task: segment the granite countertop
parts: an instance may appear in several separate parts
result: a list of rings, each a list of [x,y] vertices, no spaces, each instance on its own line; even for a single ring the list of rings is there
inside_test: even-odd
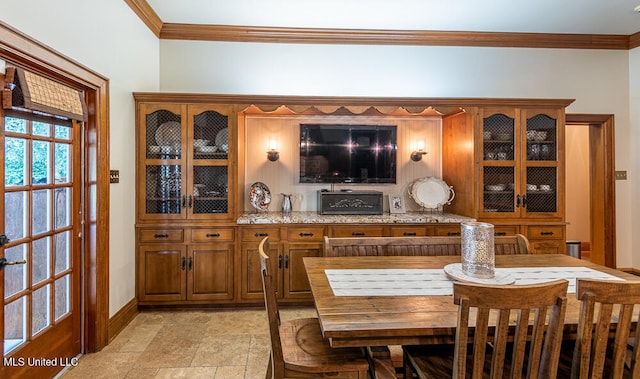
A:
[[[237,220],[237,224],[329,224],[352,223],[364,224],[368,223],[383,224],[409,224],[432,223],[458,223],[466,221],[474,221],[475,219],[469,217],[448,213],[439,214],[437,213],[410,212],[401,214],[394,214],[384,213],[381,215],[323,215],[316,212],[294,212],[285,215],[281,212],[260,212],[258,213],[243,213]]]

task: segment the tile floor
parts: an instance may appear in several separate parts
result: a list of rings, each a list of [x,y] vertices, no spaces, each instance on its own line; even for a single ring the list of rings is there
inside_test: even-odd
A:
[[[103,378],[184,378],[195,379],[202,378],[225,379],[264,379],[269,356],[270,342],[268,332],[266,314],[264,310],[228,310],[166,311],[143,311],[106,347],[98,353],[85,355],[80,358],[78,365],[59,375],[59,379],[86,378],[98,379]],[[283,320],[294,318],[315,317],[315,309],[309,308],[281,309],[281,316]]]

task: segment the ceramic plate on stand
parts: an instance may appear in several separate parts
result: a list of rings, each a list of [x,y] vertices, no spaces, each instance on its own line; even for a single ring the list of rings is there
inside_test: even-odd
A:
[[[271,200],[271,194],[269,189],[267,185],[261,182],[255,182],[250,186],[249,195],[250,204],[258,210],[263,211],[267,210],[270,204]]]
[[[471,276],[465,273],[462,269],[462,263],[454,263],[445,266],[444,271],[448,277],[456,281],[474,283],[494,285],[506,285],[515,283],[515,278],[508,274],[496,272],[494,278],[479,278]]]

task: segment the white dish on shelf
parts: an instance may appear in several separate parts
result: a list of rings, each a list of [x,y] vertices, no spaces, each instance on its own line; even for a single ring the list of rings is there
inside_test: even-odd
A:
[[[410,195],[415,202],[422,207],[427,208],[437,208],[443,205],[449,205],[455,196],[455,193],[452,186],[446,185],[448,184],[439,178],[431,177],[427,177],[415,180],[410,189]]]
[[[215,140],[215,145],[219,147],[222,147],[222,145],[227,145],[228,147],[228,128],[224,128],[217,133]]]
[[[163,146],[179,146],[181,143],[181,123],[173,121],[169,121],[164,123],[160,125],[156,131],[155,136],[156,141],[158,145]]]
[[[207,153],[214,153],[217,151],[217,147],[215,146],[200,146],[202,147],[198,147],[197,150],[198,152]]]
[[[504,273],[496,272],[493,278],[480,278],[472,276],[466,273],[462,269],[462,263],[454,263],[445,266],[443,270],[448,277],[456,281],[474,283],[494,285],[507,285],[515,283],[515,278],[508,274]]]
[[[506,189],[506,185],[504,184],[488,184],[490,185],[486,185],[485,188],[487,191],[496,192],[504,191]]]

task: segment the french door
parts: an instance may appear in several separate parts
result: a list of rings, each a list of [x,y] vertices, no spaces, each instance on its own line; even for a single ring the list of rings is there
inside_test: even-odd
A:
[[[79,124],[47,117],[12,113],[9,117],[0,110],[1,137],[3,142],[1,171],[4,177],[0,186],[5,200],[0,204],[4,216],[0,221],[0,234],[6,236],[0,249],[0,256],[11,262],[27,261],[23,264],[7,265],[0,272],[0,288],[3,295],[3,305],[0,309],[0,333],[3,337],[3,363],[0,367],[0,378],[50,378],[67,365],[75,364],[75,357],[80,351],[81,322],[80,297],[81,269],[80,254],[81,186],[80,151],[81,130]]]

